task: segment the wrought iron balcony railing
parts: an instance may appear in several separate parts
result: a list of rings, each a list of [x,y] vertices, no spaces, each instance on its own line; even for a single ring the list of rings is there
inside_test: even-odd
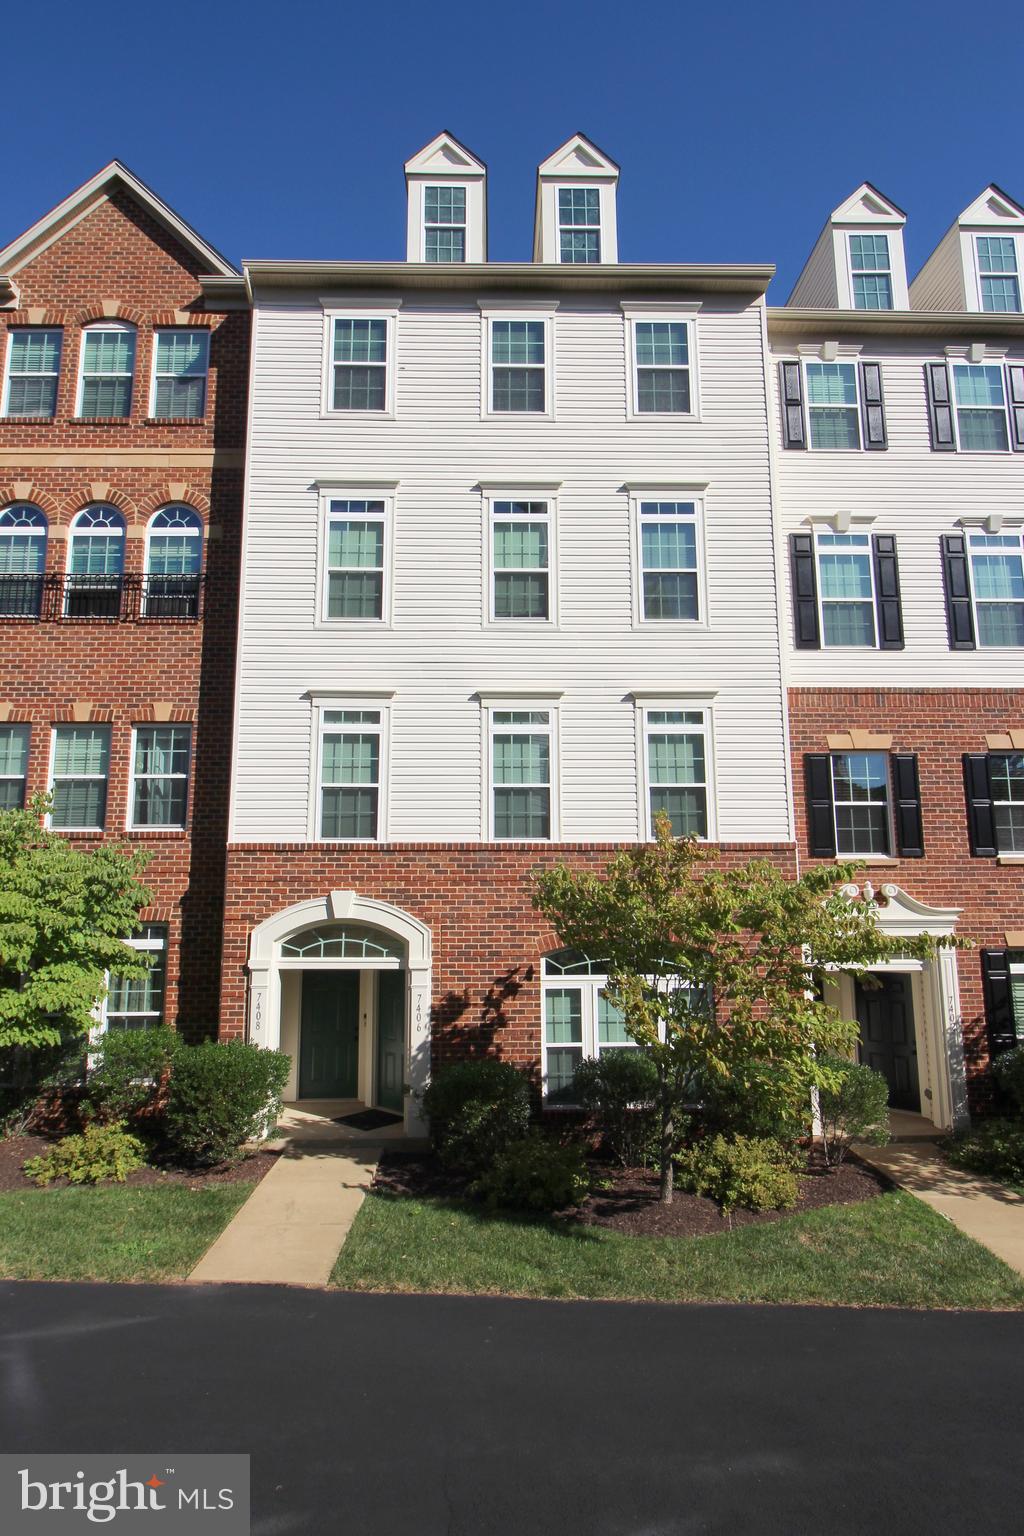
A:
[[[174,620],[191,621],[201,617],[205,577],[201,575],[97,575],[55,574],[47,575],[0,575],[0,620],[143,622]]]

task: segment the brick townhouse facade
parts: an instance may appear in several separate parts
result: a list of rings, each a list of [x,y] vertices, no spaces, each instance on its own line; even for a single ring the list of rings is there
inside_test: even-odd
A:
[[[107,1023],[129,1027],[163,1017],[194,1035],[216,1031],[250,315],[242,283],[234,269],[128,170],[115,161],[0,253],[0,352],[5,364],[0,424],[0,737],[4,802],[8,807],[53,789],[52,823],[84,846],[103,836],[143,846],[151,856],[146,878],[154,895],[135,940],[154,953],[157,962],[145,983],[127,987],[114,978],[104,1012]]]

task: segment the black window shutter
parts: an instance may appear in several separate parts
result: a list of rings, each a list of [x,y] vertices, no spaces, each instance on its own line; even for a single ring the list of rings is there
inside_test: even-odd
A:
[[[899,855],[906,858],[919,858],[924,856],[923,826],[917,755],[897,753],[891,755],[891,762],[897,847]]]
[[[796,648],[821,648],[821,643],[818,614],[814,540],[813,534],[791,534],[790,539],[791,564],[795,633]]]
[[[892,535],[873,535],[872,542],[874,564],[878,638],[879,647],[883,649],[900,649],[904,647],[904,641],[896,541]]]
[[[932,449],[936,451],[955,451],[955,446],[948,370],[944,363],[928,363],[925,368],[928,394]]]
[[[1011,445],[1015,451],[1024,451],[1024,365],[1007,365],[1008,396],[1010,405]]]
[[[983,949],[981,953],[985,1008],[990,1054],[994,1057],[1017,1045],[1008,963],[1008,951],[1004,949]]]
[[[949,643],[951,649],[972,649],[976,647],[970,592],[966,536],[961,534],[942,535],[943,574]]]
[[[880,367],[879,363],[860,363],[861,395],[865,450],[883,450],[887,448],[887,440]]]
[[[799,362],[781,362],[780,373],[783,411],[784,445],[790,449],[806,449],[806,441],[803,402],[802,370]]]
[[[988,754],[963,754],[963,761],[970,846],[972,855],[978,857],[996,857],[997,852]]]
[[[831,759],[829,754],[810,753],[805,755],[805,768],[810,850],[812,857],[836,857],[835,825],[832,789]]]

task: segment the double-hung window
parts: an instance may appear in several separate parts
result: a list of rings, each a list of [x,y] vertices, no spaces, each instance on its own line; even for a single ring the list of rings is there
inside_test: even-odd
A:
[[[1002,366],[996,363],[973,364],[956,362],[953,366],[953,380],[957,442],[961,451],[1007,451],[1009,447],[1004,374]]]
[[[427,263],[466,262],[466,188],[457,186],[428,186],[424,186],[424,258]]]
[[[856,363],[851,362],[805,362],[810,443],[811,449],[828,450],[855,450],[861,447],[859,400]]]
[[[135,364],[136,334],[134,328],[125,324],[106,323],[89,327],[83,330],[77,415],[82,418],[127,418],[131,414],[132,391]]]
[[[1005,313],[1021,313],[1021,300],[1016,239],[1012,236],[976,236],[977,262],[982,310],[986,312]]]
[[[891,266],[888,237],[885,233],[858,234],[850,233],[849,245],[853,303],[854,309],[876,311],[893,309]]]
[[[832,754],[831,759],[832,786],[837,854],[842,856],[889,855],[892,849],[888,754],[884,752],[848,752]]]
[[[330,499],[326,515],[326,587],[324,599],[324,618],[330,621],[382,621],[387,611],[388,503],[383,499]]]
[[[29,725],[2,725],[0,729],[0,810],[6,811],[24,808],[26,795],[26,782],[29,739]]]
[[[1024,647],[1024,554],[1021,531],[993,534],[972,532],[968,537],[971,592],[978,646],[986,647]]]
[[[319,838],[331,840],[372,841],[382,838],[382,798],[385,712],[382,708],[351,708],[323,709],[321,716],[320,745]]]
[[[116,1030],[135,1030],[155,1027],[163,1022],[167,950],[167,927],[159,924],[143,924],[131,939],[125,941],[128,947],[149,956],[152,963],[142,975],[123,976],[112,972],[108,978],[108,989],[103,1011],[105,1028]]]
[[[694,325],[692,319],[635,317],[630,319],[632,362],[632,389],[634,414],[694,415],[696,396],[694,385]]]
[[[387,412],[391,409],[390,353],[393,343],[393,318],[379,315],[334,315],[331,329],[331,368],[329,391],[331,408],[336,411]]]
[[[553,710],[522,708],[517,709],[491,708],[490,713],[489,746],[490,776],[490,836],[495,840],[550,840],[555,836],[553,793],[555,778],[555,718]]]
[[[1014,752],[1005,754],[993,753],[988,757],[996,848],[1000,854],[1024,854],[1024,753]]]
[[[707,839],[712,835],[710,811],[711,759],[708,711],[701,709],[647,707],[643,712],[643,766],[642,781],[645,785],[645,837],[654,838],[656,818],[661,814],[668,814],[673,836]]]
[[[110,730],[108,726],[85,725],[69,725],[54,728],[53,734],[50,826],[65,831],[102,831],[105,822],[110,748]]]
[[[494,500],[490,502],[491,584],[491,619],[496,622],[511,620],[547,621],[552,618],[553,521],[549,501]]]
[[[544,1059],[542,1065],[545,1098],[549,1104],[574,1103],[573,1082],[576,1069],[584,1058],[599,1057],[607,1051],[636,1048],[636,1043],[626,1032],[623,1014],[607,999],[607,961],[592,960],[578,951],[562,950],[544,957],[542,977]]]
[[[570,186],[558,188],[558,215],[560,262],[574,264],[600,263],[600,192],[598,188]]]
[[[26,328],[11,330],[8,343],[7,372],[2,414],[11,417],[38,417],[51,418],[55,416],[62,346],[62,333],[60,329]]]
[[[818,570],[821,634],[824,646],[874,647],[876,643],[874,578],[870,535],[851,533],[829,533],[818,531],[815,537]]]
[[[209,357],[209,332],[199,328],[157,331],[155,337],[153,378],[150,411],[151,417],[199,419],[205,415]]]
[[[190,727],[182,725],[138,726],[134,732],[130,824],[132,828],[178,830],[185,828],[186,819],[191,738]]]
[[[509,318],[494,316],[488,318],[489,410],[493,413],[546,413],[549,407],[549,322],[541,318]]]
[[[640,500],[637,505],[639,588],[638,609],[641,622],[703,621],[700,507],[696,501]]]

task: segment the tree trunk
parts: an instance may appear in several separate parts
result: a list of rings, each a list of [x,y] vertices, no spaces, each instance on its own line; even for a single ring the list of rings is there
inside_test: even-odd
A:
[[[660,1156],[660,1181],[659,1198],[662,1203],[671,1204],[673,1197],[673,1176],[674,1172],[672,1159],[674,1138],[673,1115],[673,1105],[667,1078],[662,1072],[661,1077],[661,1133]]]

